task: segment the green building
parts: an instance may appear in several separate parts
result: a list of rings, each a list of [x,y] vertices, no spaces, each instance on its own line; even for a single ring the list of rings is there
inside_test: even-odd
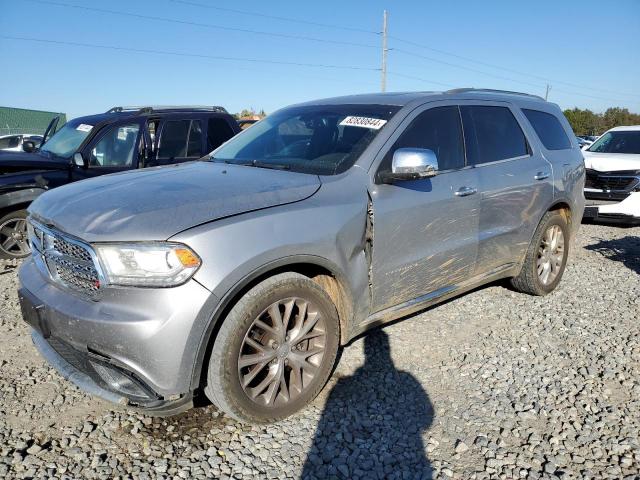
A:
[[[43,134],[52,119],[57,116],[61,117],[57,127],[60,128],[66,121],[66,114],[62,113],[25,109],[0,106],[0,135],[16,134],[20,133]]]

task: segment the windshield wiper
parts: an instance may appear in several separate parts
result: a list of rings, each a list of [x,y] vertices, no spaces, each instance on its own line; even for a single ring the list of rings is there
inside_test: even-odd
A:
[[[290,165],[284,164],[279,164],[260,161],[256,160],[246,161],[240,161],[224,160],[224,163],[228,164],[246,166],[261,168],[269,169],[286,170],[290,170]]]

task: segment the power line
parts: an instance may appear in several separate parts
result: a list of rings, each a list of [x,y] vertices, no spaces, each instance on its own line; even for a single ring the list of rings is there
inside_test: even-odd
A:
[[[235,61],[293,66],[335,69],[359,70],[370,71],[380,71],[379,68],[344,65],[321,64],[259,59],[251,58],[210,55],[183,52],[148,49],[126,47],[88,43],[72,42],[57,40],[37,38],[0,35],[0,38],[10,40],[38,42],[41,43],[90,48],[104,49],[137,53],[165,55],[229,61]]]
[[[520,75],[554,83],[561,84],[577,88],[602,92],[617,95],[636,96],[640,96],[640,94],[627,93],[614,91],[600,88],[586,86],[550,78],[534,74],[528,73],[494,64],[481,61],[475,59],[450,52],[435,48],[419,43],[394,36],[388,36],[393,40],[417,47],[432,51],[440,54],[453,57],[480,65],[513,73]]]
[[[388,74],[394,76],[407,79],[415,80],[440,86],[448,88],[456,88],[456,85],[430,80],[423,78],[415,76],[403,74],[392,72],[388,72]]]
[[[287,17],[252,12],[217,6],[195,2],[184,0],[170,0],[172,2],[220,11],[256,17],[276,20],[322,27],[364,33],[379,35],[380,32],[358,28],[317,22]]]
[[[156,16],[139,14],[114,10],[70,4],[48,0],[26,0],[36,3],[54,6],[115,15],[170,23],[229,31],[267,36],[281,38],[308,41],[338,45],[352,46],[356,47],[376,49],[380,47],[374,45],[336,40],[331,40],[300,35],[295,35],[239,28],[207,23],[203,23]]]
[[[393,49],[391,50],[425,60],[477,73],[499,79],[521,84],[535,87],[541,89],[546,89],[546,84],[543,85],[530,82],[509,77],[498,75],[470,67],[465,66],[426,56],[400,49]],[[616,99],[600,96],[586,94],[574,91],[563,90],[555,88],[555,91],[567,94],[615,102],[618,102],[622,100],[621,98]]]

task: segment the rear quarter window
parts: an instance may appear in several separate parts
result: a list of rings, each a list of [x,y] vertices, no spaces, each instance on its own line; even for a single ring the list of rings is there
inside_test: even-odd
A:
[[[522,109],[523,112],[534,129],[541,142],[547,150],[562,150],[571,148],[571,143],[564,129],[559,121],[554,115],[541,111],[529,109]]]

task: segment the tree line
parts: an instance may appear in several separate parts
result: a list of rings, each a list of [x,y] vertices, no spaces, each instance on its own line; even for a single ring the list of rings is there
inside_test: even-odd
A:
[[[587,109],[583,110],[578,108],[564,110],[564,114],[571,125],[575,134],[579,136],[590,135],[600,135],[609,129],[617,126],[640,125],[640,114],[631,113],[627,108],[612,107],[607,109],[604,113],[596,113]]]

